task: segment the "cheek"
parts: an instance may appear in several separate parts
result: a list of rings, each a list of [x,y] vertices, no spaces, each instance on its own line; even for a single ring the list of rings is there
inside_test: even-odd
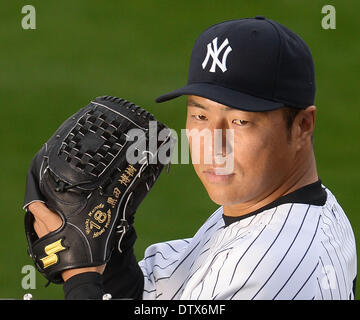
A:
[[[287,142],[286,136],[282,134],[268,133],[262,133],[264,134],[250,135],[243,137],[237,136],[234,140],[234,148],[235,162],[241,171],[242,170],[244,175],[250,175],[255,179],[254,175],[257,176],[257,180],[262,176],[271,175],[275,175],[285,166],[289,158],[289,145]]]
[[[244,168],[250,168],[254,167],[254,164],[260,160],[264,156],[264,152],[265,148],[268,143],[263,137],[256,135],[258,136],[246,135],[248,136],[237,134],[234,138],[234,154],[235,162],[239,165]]]

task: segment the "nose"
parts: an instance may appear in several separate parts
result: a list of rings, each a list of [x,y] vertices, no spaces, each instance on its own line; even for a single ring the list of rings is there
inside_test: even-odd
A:
[[[226,120],[219,120],[216,124],[213,131],[213,144],[212,146],[215,158],[220,157],[225,157],[229,155],[229,153],[233,153],[233,147],[232,130],[229,126]]]
[[[215,121],[213,121],[210,127],[211,137],[211,143],[204,145],[205,159],[212,159],[213,165],[217,165],[222,164],[226,161],[226,157],[232,154],[233,150],[233,129],[230,128],[226,120],[220,118]]]
[[[196,128],[187,129],[186,133],[190,148],[193,164],[198,164],[209,165],[217,167],[221,167],[225,164],[227,167],[228,162],[233,163],[233,153],[234,137],[233,130],[229,126],[226,121],[216,118],[216,121],[213,120],[208,122],[206,128],[199,129],[195,127]]]

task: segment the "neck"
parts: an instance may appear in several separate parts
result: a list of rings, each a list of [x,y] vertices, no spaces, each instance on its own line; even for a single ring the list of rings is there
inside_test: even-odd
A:
[[[305,158],[297,160],[297,163],[301,163],[301,166],[298,165],[294,167],[276,189],[269,194],[259,196],[255,199],[241,203],[237,203],[232,205],[223,205],[224,214],[227,216],[234,216],[232,217],[241,216],[247,214],[259,209],[281,197],[298,189],[309,184],[316,182],[319,178],[317,173],[315,157],[313,152],[311,152],[311,155]]]

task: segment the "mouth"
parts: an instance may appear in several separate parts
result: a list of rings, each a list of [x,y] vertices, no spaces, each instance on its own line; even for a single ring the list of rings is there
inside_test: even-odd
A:
[[[204,170],[203,173],[206,179],[209,183],[218,183],[216,184],[223,183],[230,183],[234,177],[235,175],[234,173],[226,174],[222,168],[214,168],[216,169],[212,169]]]

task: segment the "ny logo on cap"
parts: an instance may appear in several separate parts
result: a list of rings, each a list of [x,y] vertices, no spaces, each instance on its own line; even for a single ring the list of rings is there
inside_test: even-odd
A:
[[[202,67],[204,70],[211,56],[213,60],[211,67],[209,71],[211,72],[215,72],[216,70],[216,66],[218,66],[221,70],[223,72],[227,71],[226,62],[227,57],[228,55],[232,50],[232,49],[227,38],[225,39],[219,48],[218,49],[217,42],[218,38],[216,37],[217,38],[213,39],[211,43],[208,43],[207,48],[207,54],[202,64]],[[219,58],[218,58],[220,54],[225,48],[227,48],[226,49],[222,57],[222,61],[220,62]]]

